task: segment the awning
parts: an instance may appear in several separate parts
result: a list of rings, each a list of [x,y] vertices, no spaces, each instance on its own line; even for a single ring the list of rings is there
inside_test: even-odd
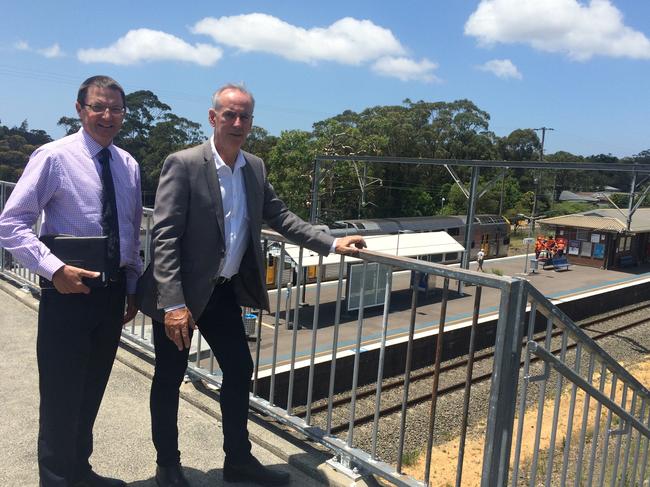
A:
[[[385,253],[391,255],[403,257],[413,257],[423,255],[435,255],[447,253],[464,251],[464,247],[445,232],[424,232],[422,233],[410,233],[390,235],[364,236],[369,250]],[[311,250],[304,248],[302,266],[313,266],[319,264],[319,255]],[[285,244],[286,252],[294,262],[298,263],[300,247],[292,244]],[[322,258],[322,264],[333,264],[339,263],[342,256],[332,253]],[[345,256],[345,262],[355,262],[361,260],[355,257]]]

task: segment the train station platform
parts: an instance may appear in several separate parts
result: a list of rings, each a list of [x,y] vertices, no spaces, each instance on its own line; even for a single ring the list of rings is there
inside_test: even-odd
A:
[[[4,344],[0,364],[0,396],[2,400],[0,411],[0,485],[16,487],[38,486],[37,455],[36,454],[38,423],[38,381],[35,352],[38,302],[26,293],[0,280],[0,341]],[[94,430],[95,449],[90,462],[98,473],[121,478],[134,487],[155,487],[155,452],[150,439],[149,395],[150,379],[153,369],[150,362],[124,348],[120,348]],[[224,485],[222,474],[223,457],[221,427],[217,403],[209,392],[202,391],[200,383],[183,384],[179,415],[180,443],[186,475],[194,487]],[[301,441],[295,441],[283,430],[274,428],[268,419],[262,421],[252,414],[249,423],[254,455],[270,468],[291,472],[293,487],[312,485],[350,485],[350,480],[341,476],[323,463],[332,456]]]

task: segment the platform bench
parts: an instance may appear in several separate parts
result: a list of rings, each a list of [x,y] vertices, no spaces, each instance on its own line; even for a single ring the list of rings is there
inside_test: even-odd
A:
[[[568,270],[570,265],[566,257],[560,257],[558,258],[554,258],[552,261],[553,266],[555,271],[564,270]]]
[[[620,257],[619,263],[620,267],[630,267],[636,265],[636,263],[634,257],[630,255],[628,255]]]

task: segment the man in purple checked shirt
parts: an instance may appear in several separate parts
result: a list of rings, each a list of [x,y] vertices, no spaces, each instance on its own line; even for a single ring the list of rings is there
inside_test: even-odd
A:
[[[142,211],[139,168],[132,156],[111,143],[121,128],[126,109],[124,89],[114,80],[105,76],[94,76],[83,82],[78,91],[76,106],[82,127],[78,132],[42,146],[34,152],[0,216],[0,245],[11,253],[15,259],[32,271],[53,282],[55,289],[42,289],[38,321],[37,354],[40,396],[40,424],[38,440],[38,459],[41,487],[118,487],[126,485],[123,481],[100,476],[92,470],[89,460],[93,447],[92,429],[112,367],[123,323],[130,321],[136,314],[134,295],[142,264],[139,255],[139,234]],[[99,273],[64,264],[37,238],[32,229],[42,211],[44,215],[40,235],[64,234],[83,237],[107,235],[109,244],[108,286],[89,289],[81,279],[97,277]]]

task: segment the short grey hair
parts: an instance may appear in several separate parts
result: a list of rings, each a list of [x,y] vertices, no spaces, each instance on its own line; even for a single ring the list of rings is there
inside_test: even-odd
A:
[[[212,98],[212,106],[216,111],[222,108],[220,101],[220,97],[223,92],[229,90],[233,90],[238,91],[250,97],[252,104],[253,111],[255,106],[255,100],[253,95],[243,84],[229,83],[219,88],[213,95]]]

